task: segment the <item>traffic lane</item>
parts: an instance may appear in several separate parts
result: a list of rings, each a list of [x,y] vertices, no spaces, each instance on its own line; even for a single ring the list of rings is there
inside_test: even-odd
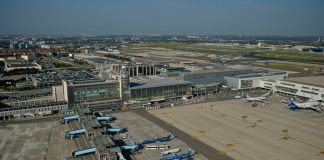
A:
[[[234,159],[226,155],[218,155],[219,151],[208,145],[204,143],[197,139],[194,140],[190,135],[171,125],[168,125],[167,123],[160,119],[150,114],[144,110],[138,109],[137,110],[133,110],[133,112],[154,123],[159,126],[163,129],[171,133],[178,138],[188,145],[190,147],[200,154],[211,160],[232,160]]]

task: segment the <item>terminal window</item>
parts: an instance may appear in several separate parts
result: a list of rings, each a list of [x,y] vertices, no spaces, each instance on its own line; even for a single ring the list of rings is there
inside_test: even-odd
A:
[[[298,92],[298,90],[293,88],[290,88],[282,86],[276,86],[276,88],[278,91],[282,91],[287,92],[294,93],[294,94]]]
[[[280,82],[280,84],[294,87],[296,86],[293,84],[282,82]]]
[[[253,86],[253,80],[241,80],[241,88],[248,88]]]

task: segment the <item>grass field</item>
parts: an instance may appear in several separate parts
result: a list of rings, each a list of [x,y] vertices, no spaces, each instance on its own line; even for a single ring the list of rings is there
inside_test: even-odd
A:
[[[275,63],[271,62],[269,63],[256,63],[255,66],[260,67],[276,69],[283,70],[293,71],[300,72],[319,72],[324,70],[324,68],[317,67],[313,66],[299,65],[295,65],[283,63]]]
[[[147,43],[143,44],[143,47],[154,47],[165,48],[169,49],[187,51],[185,50],[194,51],[205,53],[212,53],[231,54],[236,54],[243,55],[248,54],[252,51],[253,51],[252,49],[238,48],[232,48],[220,47],[210,46],[206,46],[190,43]]]
[[[300,62],[315,63],[319,63],[324,64],[324,56],[305,52],[291,51],[273,51],[261,49],[238,48],[223,47],[211,46],[205,46],[194,43],[145,43],[143,44],[137,44],[132,47],[126,49],[123,51],[134,52],[140,52],[152,50],[160,50],[164,48],[167,49],[186,51],[187,50],[194,52],[209,53],[214,53],[226,55],[231,55],[235,56],[239,55],[243,55],[247,56],[252,52],[257,52],[258,54],[254,58],[265,59],[276,59],[280,60]]]

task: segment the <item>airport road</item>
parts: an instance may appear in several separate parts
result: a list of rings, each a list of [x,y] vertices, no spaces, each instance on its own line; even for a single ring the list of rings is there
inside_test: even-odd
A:
[[[162,120],[151,114],[141,109],[137,109],[132,111],[159,126],[163,129],[171,133],[175,136],[181,140],[194,150],[205,157],[211,160],[232,160],[234,159],[226,155],[222,155],[218,154],[219,152],[212,147],[204,143],[197,139],[193,139],[190,135],[180,130],[173,126],[168,124]]]
[[[60,117],[59,115],[55,115],[53,116],[43,117],[43,118],[27,119],[16,120],[4,121],[0,122],[0,125],[18,124],[36,123],[43,122],[59,121]]]
[[[78,148],[78,149],[75,150],[90,148],[91,146],[87,140],[85,135],[81,135],[74,139],[76,144]],[[80,129],[81,127],[80,122],[78,121],[73,121],[69,123],[69,128],[72,130]],[[81,160],[96,160],[95,156],[92,154],[89,155],[81,156]]]

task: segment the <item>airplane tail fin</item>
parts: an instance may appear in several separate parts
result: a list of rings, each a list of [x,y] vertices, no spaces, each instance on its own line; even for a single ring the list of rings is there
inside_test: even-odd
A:
[[[292,109],[295,109],[299,107],[294,103],[293,98],[292,97],[288,102],[288,106]]]
[[[293,98],[290,98],[288,101],[288,105],[292,104],[293,102]]]

